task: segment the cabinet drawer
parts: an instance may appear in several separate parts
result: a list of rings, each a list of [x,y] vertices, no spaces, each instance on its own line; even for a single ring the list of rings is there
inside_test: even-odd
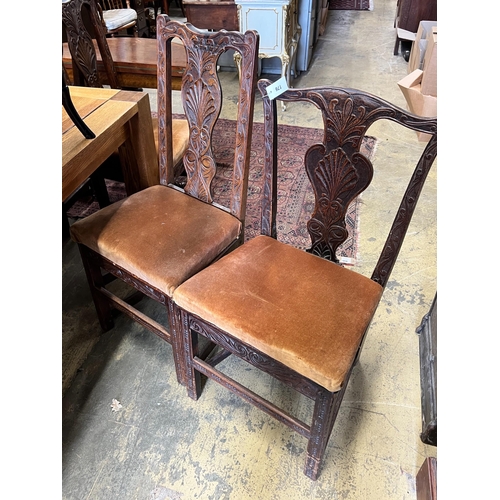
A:
[[[236,4],[231,1],[225,1],[209,2],[197,0],[184,0],[183,3],[185,14],[188,22],[201,29],[207,29],[218,30],[222,29],[239,31],[239,24]]]

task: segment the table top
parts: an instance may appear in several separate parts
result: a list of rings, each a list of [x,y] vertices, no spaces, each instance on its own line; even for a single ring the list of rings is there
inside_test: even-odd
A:
[[[115,66],[118,73],[130,73],[149,74],[156,76],[158,63],[157,40],[155,39],[128,37],[115,37],[106,39]],[[178,39],[172,39],[172,77],[180,77],[184,74],[187,63],[186,53],[183,44]],[[69,67],[71,63],[71,54],[67,43],[63,43],[63,63]],[[98,65],[101,69],[102,61],[96,39],[94,45]]]
[[[97,137],[87,140],[73,123],[63,108],[62,115],[62,196],[63,201],[69,197],[127,138],[130,134],[128,124],[132,118],[140,114],[139,103],[146,101],[147,106],[143,115],[151,120],[149,104],[149,97],[147,93],[126,91],[113,89],[78,87],[70,86],[69,90],[74,106],[87,125]],[[147,139],[144,132],[132,138],[137,141],[149,140],[144,148],[154,161],[149,161],[152,170],[157,172],[157,163],[151,122],[144,124],[152,130]]]
[[[105,103],[112,97],[118,94],[119,90],[110,89],[92,88],[69,86],[72,101],[81,118],[84,119],[99,107]],[[62,111],[62,134],[64,134],[73,127],[75,126],[63,106]]]

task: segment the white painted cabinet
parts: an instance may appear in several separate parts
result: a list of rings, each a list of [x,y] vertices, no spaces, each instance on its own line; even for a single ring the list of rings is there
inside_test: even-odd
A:
[[[235,0],[237,5],[240,28],[241,33],[251,29],[258,31],[260,38],[259,59],[278,57],[281,61],[281,76],[285,76],[289,87],[291,74],[296,75],[295,62],[297,45],[300,35],[301,29],[298,23],[298,0]]]

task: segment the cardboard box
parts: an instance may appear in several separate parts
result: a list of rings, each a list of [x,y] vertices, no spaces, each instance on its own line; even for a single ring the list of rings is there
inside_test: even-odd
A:
[[[420,23],[415,38],[413,42],[409,60],[408,63],[408,73],[412,72],[416,69],[423,69],[424,56],[426,51],[429,35],[435,26],[437,30],[437,21],[420,21]]]
[[[437,97],[423,94],[421,90],[421,86],[423,71],[418,69],[417,69],[399,81],[398,84],[406,100],[409,111],[417,115],[427,117],[433,117],[437,116]],[[418,140],[422,142],[428,142],[431,136],[429,134],[417,133]]]
[[[437,96],[437,26],[433,26],[428,35],[427,40],[427,45],[424,57],[423,66],[421,69],[423,70],[422,84],[422,93],[428,95]]]

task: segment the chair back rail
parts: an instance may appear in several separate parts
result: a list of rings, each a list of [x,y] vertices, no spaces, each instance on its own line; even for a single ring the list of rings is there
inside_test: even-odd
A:
[[[370,185],[373,175],[373,163],[360,152],[362,141],[369,127],[377,120],[384,119],[394,121],[415,131],[432,135],[416,166],[401,202],[371,278],[385,288],[398,255],[428,173],[437,155],[437,119],[420,117],[402,109],[383,99],[362,91],[327,86],[302,89],[289,89],[277,97],[283,101],[304,101],[312,103],[321,111],[324,124],[324,138],[322,143],[311,146],[305,156],[305,167],[315,193],[315,207],[307,226],[312,242],[309,252],[338,263],[336,250],[348,237],[345,218],[349,204]],[[266,136],[264,183],[262,203],[262,233],[276,238],[276,229],[277,149],[278,137],[277,114],[277,100],[268,99],[266,88],[272,83],[268,80],[260,80],[257,85],[263,97],[264,111],[264,132]]]
[[[126,0],[124,3],[123,0],[99,0],[99,2],[103,10],[122,9],[127,8],[131,8],[130,5],[130,0]]]

